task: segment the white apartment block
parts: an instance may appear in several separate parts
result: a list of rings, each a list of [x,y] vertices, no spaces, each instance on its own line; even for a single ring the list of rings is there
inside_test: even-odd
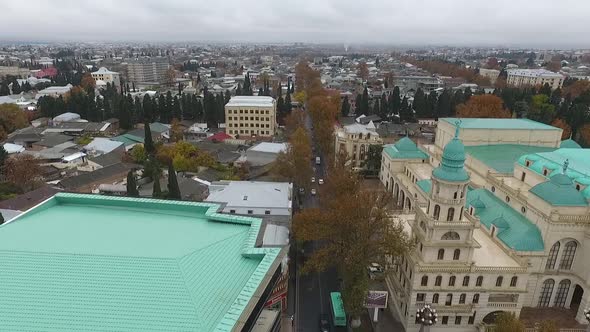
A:
[[[416,310],[429,303],[438,311],[438,323],[431,327],[431,331],[488,331],[499,312],[512,312],[519,316],[523,307],[530,307],[532,312],[539,308],[553,307],[568,310],[578,323],[586,324],[582,311],[590,305],[590,265],[586,259],[590,254],[590,149],[583,149],[572,140],[560,141],[561,129],[523,119],[461,119],[441,118],[438,125],[435,144],[417,147],[408,137],[384,147],[380,179],[387,190],[391,192],[399,209],[394,215],[416,242],[416,248],[405,257],[393,260],[393,271],[385,278],[391,299],[389,309],[400,318],[407,331],[414,332],[420,329],[415,316]]]
[[[336,129],[335,134],[335,156],[337,156],[343,152],[350,158],[353,168],[360,170],[367,159],[370,145],[382,145],[382,140],[376,130],[372,121],[369,124],[365,125],[358,123],[347,125]]]
[[[236,96],[231,98],[229,102],[225,105],[225,129],[226,133],[235,137],[254,136],[269,137],[275,135],[277,127],[276,110],[276,102],[272,97],[264,96]]]
[[[556,89],[562,87],[565,77],[561,74],[549,71],[545,69],[509,69],[507,72],[507,84],[510,86],[519,87],[534,86],[548,84],[552,89]]]
[[[27,68],[22,68],[15,66],[0,66],[0,77],[4,77],[8,75],[14,76],[18,78],[26,78],[30,75],[31,71]]]
[[[141,59],[143,60],[130,61],[127,65],[127,77],[129,82],[140,83],[162,83],[165,79],[165,74],[168,69],[170,65],[167,61],[159,60],[149,60]]]
[[[116,87],[120,86],[120,74],[117,72],[110,71],[106,68],[105,67],[101,67],[98,71],[94,72],[91,73],[91,74],[95,81],[97,86],[99,87],[104,86],[108,83],[112,85],[114,84]]]

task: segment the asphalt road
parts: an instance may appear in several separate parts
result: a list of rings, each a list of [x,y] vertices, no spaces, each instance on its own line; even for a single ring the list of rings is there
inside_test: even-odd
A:
[[[319,331],[319,319],[322,314],[330,316],[331,309],[329,292],[339,291],[339,283],[337,273],[335,269],[331,269],[323,272],[315,272],[304,275],[300,275],[297,270],[303,260],[300,249],[295,266],[297,276],[295,282],[296,293],[295,294],[295,331],[303,332],[314,331]],[[324,179],[325,171],[325,164],[322,156],[320,165],[315,165],[315,156],[319,156],[317,147],[313,158],[310,162],[315,169],[315,183],[312,187],[318,189],[322,186],[317,184],[319,179]],[[315,207],[319,207],[318,195],[314,196],[309,193],[305,193],[302,209]],[[306,256],[313,252],[320,244],[311,242],[306,244],[303,250]],[[312,138],[312,144],[315,144],[311,128],[311,121],[308,115],[306,126]],[[335,332],[346,331],[346,328],[336,328],[332,327],[331,331]]]

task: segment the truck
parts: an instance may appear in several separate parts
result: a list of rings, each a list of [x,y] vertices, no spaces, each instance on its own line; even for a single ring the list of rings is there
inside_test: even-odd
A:
[[[318,165],[322,164],[321,163],[321,160],[319,156],[317,156],[315,160],[315,164]]]

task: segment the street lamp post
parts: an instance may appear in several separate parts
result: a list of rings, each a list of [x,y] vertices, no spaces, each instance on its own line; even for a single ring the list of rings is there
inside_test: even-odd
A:
[[[436,309],[432,308],[428,303],[421,308],[417,310],[416,315],[418,320],[421,325],[420,332],[430,332],[430,326],[434,325],[437,321],[438,317]]]
[[[590,332],[590,307],[584,310],[584,316],[586,320],[587,320],[589,324],[587,330],[587,332]]]

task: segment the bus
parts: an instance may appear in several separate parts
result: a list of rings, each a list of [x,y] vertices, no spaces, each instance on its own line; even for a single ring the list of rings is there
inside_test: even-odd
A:
[[[332,314],[333,326],[339,326],[344,327],[347,325],[347,321],[341,294],[340,292],[331,292],[330,295]]]

